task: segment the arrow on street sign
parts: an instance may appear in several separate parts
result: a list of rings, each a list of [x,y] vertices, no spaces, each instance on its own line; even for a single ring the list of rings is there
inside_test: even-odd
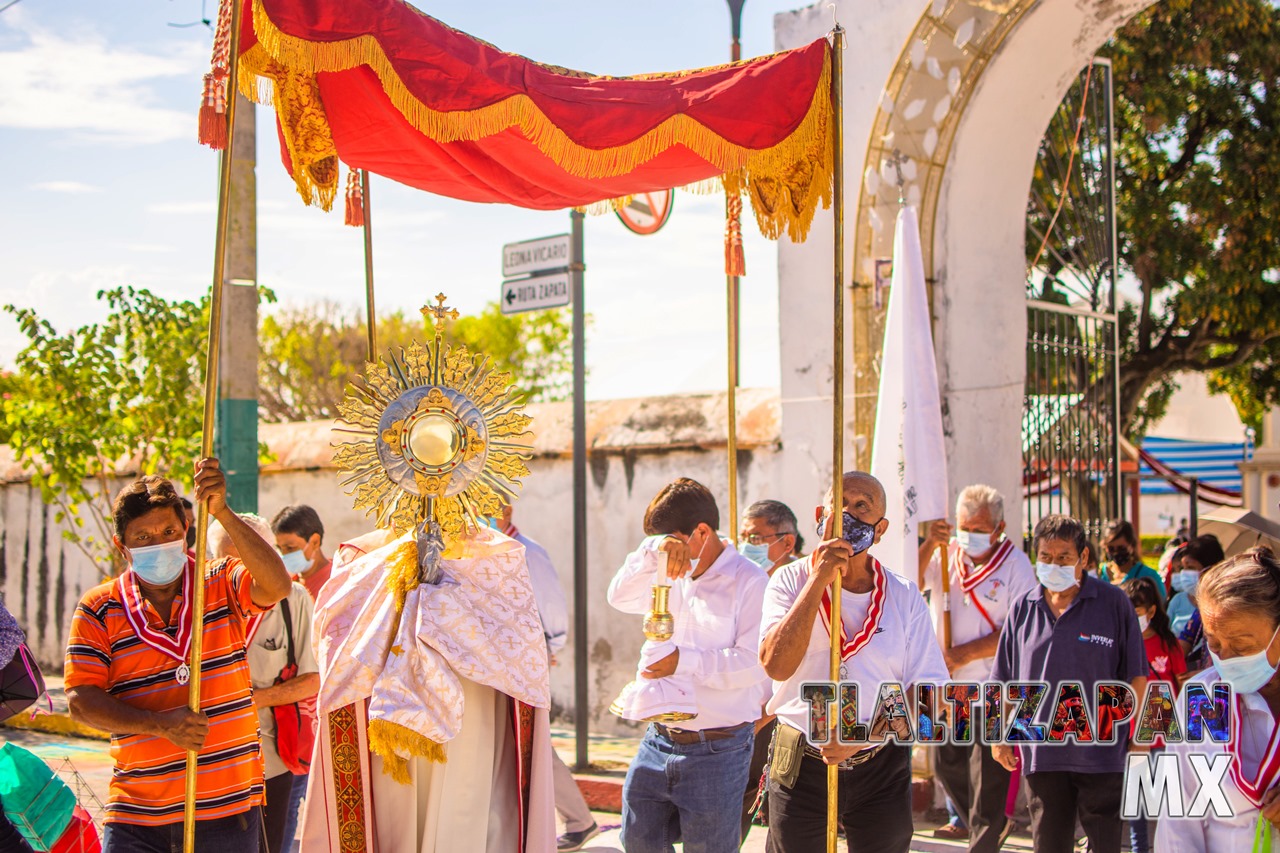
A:
[[[561,307],[570,304],[570,275],[566,270],[549,274],[503,282],[500,303],[502,314],[513,314],[527,311]]]

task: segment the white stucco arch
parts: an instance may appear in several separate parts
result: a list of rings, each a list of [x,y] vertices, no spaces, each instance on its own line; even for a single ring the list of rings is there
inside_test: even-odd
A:
[[[1053,112],[1080,70],[1119,26],[1155,0],[1043,0],[1019,11],[1017,23],[986,63],[956,124],[933,211],[927,195],[921,219],[932,219],[935,336],[942,389],[948,410],[948,479],[954,492],[969,482],[986,481],[1006,494],[1010,528],[1020,524],[1022,399],[1025,374],[1025,208],[1038,145]],[[783,469],[783,499],[806,508],[828,478],[831,439],[830,338],[831,222],[829,213],[816,222],[807,244],[780,243],[779,264]],[[935,3],[894,0],[840,0],[839,17],[849,33],[845,83],[846,199],[857,199],[871,134],[884,126],[880,95],[923,14]],[[806,43],[830,29],[831,15],[825,4],[778,16],[775,25],[779,49]],[[847,411],[857,395],[876,395],[876,388],[849,365]],[[856,211],[848,211],[847,253],[858,236]],[[850,435],[846,453],[851,460],[855,437]]]

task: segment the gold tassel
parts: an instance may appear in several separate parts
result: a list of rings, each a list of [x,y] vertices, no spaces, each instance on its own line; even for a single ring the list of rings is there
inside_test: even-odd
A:
[[[367,731],[370,750],[383,759],[385,773],[399,783],[408,785],[411,781],[408,756],[423,758],[430,762],[442,764],[447,763],[447,756],[443,745],[405,727],[386,720],[376,719],[369,722]]]
[[[739,194],[727,194],[726,199],[725,269],[726,275],[738,277],[746,276],[745,261],[741,228],[742,201]]]
[[[353,227],[363,227],[365,223],[363,199],[363,191],[359,173],[353,169],[349,169],[345,197],[344,224]]]

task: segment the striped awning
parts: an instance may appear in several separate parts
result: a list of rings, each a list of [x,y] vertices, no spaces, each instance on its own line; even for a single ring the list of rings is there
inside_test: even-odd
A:
[[[1144,479],[1150,475],[1161,473],[1158,469],[1170,469],[1178,474],[1180,479],[1189,480],[1195,477],[1203,487],[1239,495],[1242,489],[1242,477],[1237,465],[1252,456],[1252,449],[1243,442],[1203,442],[1174,438],[1148,437],[1143,440],[1142,451],[1159,463],[1154,466],[1144,457],[1140,469],[1143,476],[1141,490],[1144,495],[1178,494],[1185,491],[1164,479]]]

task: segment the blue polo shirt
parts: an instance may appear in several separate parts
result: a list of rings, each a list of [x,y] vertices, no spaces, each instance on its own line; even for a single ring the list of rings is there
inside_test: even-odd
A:
[[[1149,673],[1145,648],[1135,611],[1124,591],[1085,573],[1077,597],[1060,617],[1054,618],[1040,586],[1013,604],[1000,636],[992,676],[998,681],[1045,682],[1051,686],[1035,722],[1050,724],[1060,681],[1081,682],[1091,721],[1096,727],[1097,717],[1092,711],[1095,685],[1102,680],[1130,682]],[[1068,771],[1082,773],[1123,772],[1129,727],[1127,723],[1118,729],[1115,745],[1083,744],[1020,744],[1025,772]]]

